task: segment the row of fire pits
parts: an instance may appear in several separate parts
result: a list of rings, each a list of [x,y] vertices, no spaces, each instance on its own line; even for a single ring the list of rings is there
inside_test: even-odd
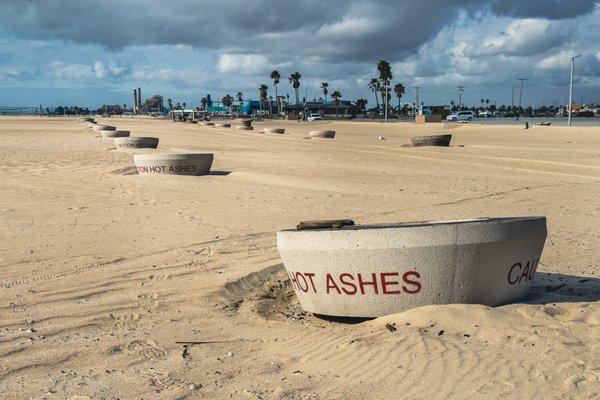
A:
[[[373,225],[356,225],[351,220],[307,221],[299,224],[296,228],[277,232],[277,247],[291,283],[303,309],[311,313],[334,316],[370,318],[401,312],[416,307],[433,304],[474,303],[495,306],[520,299],[528,293],[538,266],[547,234],[545,217],[517,217],[513,218],[484,218],[454,221],[436,221]],[[204,175],[209,173],[213,160],[213,154],[192,153],[178,154],[148,152],[134,155],[134,162],[140,174],[167,174]],[[135,137],[112,126],[98,124],[92,119],[84,119],[90,129],[99,133],[104,141],[113,141],[117,149],[156,149],[160,139],[153,137]],[[451,135],[412,137],[412,146],[450,146]],[[311,138],[335,138],[335,131],[316,131],[309,133]],[[250,120],[243,120],[238,130],[253,130]],[[216,128],[230,128],[230,123],[206,123]],[[282,128],[265,128],[265,133],[285,133]]]
[[[309,132],[309,138],[324,138],[331,139],[335,138],[336,131],[330,130],[317,130]],[[253,121],[252,119],[240,119],[240,125],[235,126],[235,129],[242,131],[253,131],[255,127],[251,125]],[[222,123],[207,121],[196,121],[197,124],[203,126],[210,126],[216,128],[230,128],[232,125],[229,123]],[[282,128],[264,128],[263,132],[269,134],[284,134],[286,129]]]
[[[148,152],[150,153],[133,154],[133,160],[139,174],[145,175],[164,174],[187,175],[209,175],[213,160],[213,153],[166,153]],[[97,124],[93,118],[85,118],[80,121],[86,123],[90,129],[100,134],[103,141],[108,144],[120,150],[131,149],[141,150],[146,149],[148,150],[157,149],[159,142],[159,138],[153,137],[140,137],[130,136],[130,131],[119,130],[114,126]]]
[[[441,147],[449,147],[452,136],[451,134],[444,134],[440,135],[418,136],[410,138],[412,147],[434,146]],[[308,138],[324,138],[331,139],[335,138],[336,132],[332,130],[317,130],[313,131],[310,131]],[[202,126],[209,126],[217,128],[229,128],[233,125],[229,123],[220,123],[208,121],[199,121],[187,120],[188,123],[196,123]],[[235,128],[242,131],[251,131],[255,129],[252,125],[253,119],[242,119],[240,122]],[[264,128],[264,133],[283,134],[285,133],[285,129],[281,128]]]

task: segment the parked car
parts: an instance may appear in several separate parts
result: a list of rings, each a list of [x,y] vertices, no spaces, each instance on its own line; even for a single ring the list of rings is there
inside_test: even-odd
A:
[[[320,114],[316,113],[312,113],[307,117],[307,121],[313,121],[322,120],[322,118]]]
[[[474,119],[474,113],[471,111],[459,111],[459,112],[451,114],[446,117],[446,120],[457,121],[470,121]]]

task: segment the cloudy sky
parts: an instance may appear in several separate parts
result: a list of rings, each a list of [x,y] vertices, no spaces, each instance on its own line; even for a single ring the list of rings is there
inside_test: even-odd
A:
[[[523,103],[527,105],[567,101],[570,57],[581,54],[576,64],[575,101],[600,101],[600,0],[419,0],[380,0],[364,1],[342,0],[195,0],[161,1],[129,0],[0,0],[0,106],[77,104],[90,106],[131,103],[133,87],[141,87],[143,96],[158,94],[195,105],[209,92],[214,99],[242,90],[248,98],[256,98],[258,85],[269,82],[270,70],[278,69],[285,78],[294,70],[302,73],[301,92],[319,96],[320,81],[329,81],[330,90],[340,90],[346,99],[365,96],[375,104],[367,82],[377,75],[376,64],[381,57],[392,63],[395,84],[400,81],[408,88],[404,101],[414,101],[412,87],[421,86],[421,99],[427,104],[442,104],[458,98],[456,85],[465,85],[464,101],[474,105],[482,97],[498,104],[510,104],[513,84],[516,78],[526,78]],[[280,93],[293,93],[286,79],[280,84]]]

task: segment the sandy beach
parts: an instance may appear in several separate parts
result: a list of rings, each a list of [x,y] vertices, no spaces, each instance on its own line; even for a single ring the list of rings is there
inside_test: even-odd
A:
[[[0,397],[10,399],[387,399],[600,399],[600,127],[589,127],[466,125],[444,131],[441,124],[354,122],[264,122],[249,132],[141,118],[98,118],[99,123],[114,125],[135,135],[160,137],[159,151],[214,152],[213,173],[205,176],[138,176],[130,152],[112,150],[75,118],[0,117]],[[528,215],[543,215],[548,219],[548,237],[531,295],[521,302],[494,308],[478,305],[428,306],[372,320],[321,319],[303,312],[285,275],[276,247],[275,232],[309,219],[351,218],[358,223],[370,223]],[[450,132],[453,136],[450,148],[409,148],[410,136]],[[336,139],[306,140],[309,130],[335,129]],[[285,127],[284,135],[260,133],[264,127]],[[396,324],[392,333],[385,324]]]

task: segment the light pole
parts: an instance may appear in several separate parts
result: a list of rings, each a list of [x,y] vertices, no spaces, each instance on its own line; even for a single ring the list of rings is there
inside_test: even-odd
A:
[[[570,78],[569,99],[569,103],[568,122],[568,126],[571,126],[572,108],[573,83],[574,71],[574,67],[575,59],[582,56],[580,55],[576,55],[578,56],[571,57],[571,63]]]
[[[415,117],[417,116],[415,115],[420,115],[420,91],[421,87],[417,86],[414,87],[415,91],[415,105],[416,107],[414,113]]]
[[[514,111],[514,92],[515,86],[513,82],[512,89],[511,106],[511,115]]]
[[[388,82],[386,79],[385,84],[385,107],[384,122],[386,122],[387,124],[388,114]]]
[[[520,82],[520,87],[519,98],[517,114],[516,121],[519,121],[521,106],[522,99],[523,85],[525,80],[528,80],[525,78],[518,78],[517,80],[521,81]]]

